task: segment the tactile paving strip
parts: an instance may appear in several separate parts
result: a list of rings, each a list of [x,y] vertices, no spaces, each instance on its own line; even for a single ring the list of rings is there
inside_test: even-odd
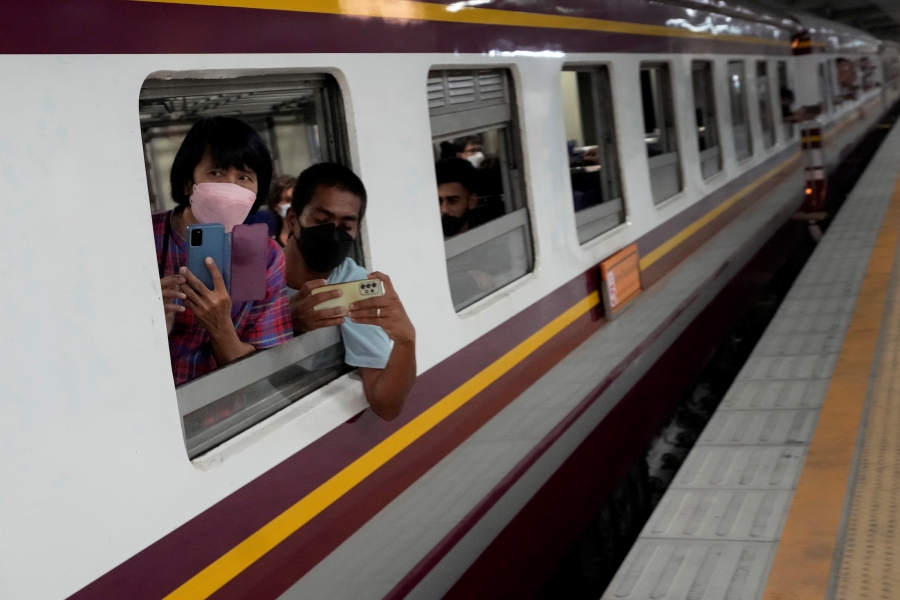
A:
[[[868,396],[868,413],[865,433],[860,452],[843,548],[843,557],[840,565],[836,597],[841,600],[891,600],[900,597],[900,372],[897,368],[900,360],[900,292],[895,272],[885,322],[880,332],[879,349],[874,381]]]
[[[832,373],[852,317],[864,275],[900,170],[900,127],[891,132],[782,303],[769,326],[603,596],[603,600],[708,600],[757,599],[761,596]],[[894,500],[893,508],[900,506],[900,461],[895,466],[897,487],[880,483]],[[879,533],[900,554],[900,528]],[[900,410],[898,406],[895,425],[880,424],[891,429],[900,452]],[[853,590],[842,598],[866,598]],[[861,520],[861,529],[872,524]],[[894,388],[900,388],[900,372]],[[864,586],[867,575],[858,577]],[[879,567],[886,571],[894,565]]]

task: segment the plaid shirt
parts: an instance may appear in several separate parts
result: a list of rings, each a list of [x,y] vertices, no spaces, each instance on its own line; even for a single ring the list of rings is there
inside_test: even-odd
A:
[[[288,341],[293,337],[284,277],[284,255],[273,240],[269,240],[267,262],[267,291],[263,301],[236,303],[232,306],[231,316],[238,336],[241,341],[252,345],[258,350],[269,348]],[[176,314],[173,328],[169,337],[169,347],[174,381],[177,386],[217,369],[208,333],[190,310]],[[164,276],[176,274],[181,266],[186,265],[187,256],[184,239],[173,230],[170,236]],[[171,211],[153,215],[152,218],[158,265],[161,260],[166,220],[171,218]]]

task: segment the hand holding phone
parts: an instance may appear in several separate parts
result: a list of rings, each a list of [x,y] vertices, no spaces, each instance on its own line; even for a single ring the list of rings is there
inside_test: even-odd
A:
[[[306,282],[299,291],[289,299],[291,317],[294,334],[298,335],[322,328],[342,325],[345,321],[344,317],[347,313],[347,309],[342,307],[316,310],[316,305],[325,301],[338,298],[343,292],[339,289],[333,289],[313,294],[315,290],[327,287],[327,282],[324,278]]]
[[[339,289],[343,293],[338,297],[323,301],[314,306],[314,310],[319,311],[334,308],[348,309],[350,304],[357,301],[384,296],[384,287],[382,281],[375,279],[366,279],[316,287],[309,292],[313,296]]]

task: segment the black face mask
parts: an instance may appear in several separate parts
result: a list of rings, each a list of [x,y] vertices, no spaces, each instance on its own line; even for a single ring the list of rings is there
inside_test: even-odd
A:
[[[342,263],[348,255],[352,247],[354,240],[347,232],[331,223],[310,227],[301,227],[301,233],[297,241],[298,248],[304,260],[309,268],[318,273],[327,273]]]
[[[442,215],[442,225],[444,236],[448,237],[456,235],[465,225],[468,221],[468,214],[460,217],[449,215]]]

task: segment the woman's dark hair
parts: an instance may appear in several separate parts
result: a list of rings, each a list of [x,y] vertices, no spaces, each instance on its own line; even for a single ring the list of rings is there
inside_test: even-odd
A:
[[[194,124],[183,141],[174,159],[170,175],[170,189],[173,200],[179,205],[185,207],[189,206],[190,191],[189,185],[192,181],[194,169],[201,161],[205,153],[209,152],[214,164],[221,169],[236,168],[248,168],[253,170],[257,177],[258,193],[250,214],[255,213],[268,194],[273,168],[270,154],[260,135],[248,124],[238,119],[227,117],[209,117],[200,120]]]
[[[365,214],[367,203],[367,196],[365,188],[358,176],[345,166],[335,163],[319,163],[311,166],[303,171],[299,176],[294,186],[292,201],[292,208],[298,216],[302,214],[304,208],[311,200],[318,187],[335,188],[350,193],[358,197],[361,203],[359,216],[360,222]]]
[[[436,172],[437,184],[440,185],[448,183],[460,183],[470,194],[475,193],[477,186],[477,174],[476,170],[471,163],[467,160],[459,158],[450,158],[438,161],[435,166]]]
[[[277,215],[278,213],[277,207],[280,203],[283,193],[288,189],[294,187],[297,180],[296,177],[289,175],[281,175],[273,179],[266,202],[269,210]]]

